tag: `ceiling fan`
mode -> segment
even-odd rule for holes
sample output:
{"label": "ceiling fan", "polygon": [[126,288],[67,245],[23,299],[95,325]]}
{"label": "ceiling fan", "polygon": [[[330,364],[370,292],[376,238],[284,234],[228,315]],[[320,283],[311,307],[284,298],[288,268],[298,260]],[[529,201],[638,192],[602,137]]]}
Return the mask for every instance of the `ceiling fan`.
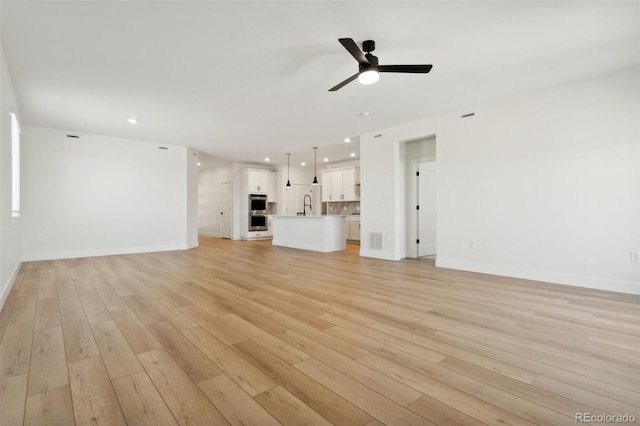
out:
{"label": "ceiling fan", "polygon": [[328,91],[336,91],[357,78],[363,84],[372,84],[378,81],[380,72],[407,73],[428,73],[431,69],[433,65],[379,65],[378,58],[371,53],[375,50],[375,42],[372,40],[367,40],[363,42],[363,47],[362,52],[358,47],[352,38],[340,38],[339,41],[345,48],[359,63],[359,72],[333,87]]}

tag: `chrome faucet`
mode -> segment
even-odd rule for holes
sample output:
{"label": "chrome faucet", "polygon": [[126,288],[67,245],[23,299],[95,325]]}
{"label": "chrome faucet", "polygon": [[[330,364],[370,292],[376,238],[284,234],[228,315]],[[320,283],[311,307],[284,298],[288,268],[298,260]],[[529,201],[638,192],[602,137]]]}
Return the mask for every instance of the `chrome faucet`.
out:
{"label": "chrome faucet", "polygon": [[[307,216],[306,215],[306,208],[309,207],[311,213],[312,209],[312,203],[311,205],[312,200],[310,195],[306,194],[303,199],[303,215]],[[307,204],[307,196],[309,199],[309,204]]]}

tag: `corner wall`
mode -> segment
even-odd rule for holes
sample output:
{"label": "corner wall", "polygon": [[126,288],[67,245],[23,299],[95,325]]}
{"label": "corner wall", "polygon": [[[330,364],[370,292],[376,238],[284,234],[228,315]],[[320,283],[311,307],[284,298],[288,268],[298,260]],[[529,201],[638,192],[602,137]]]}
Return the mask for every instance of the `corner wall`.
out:
{"label": "corner wall", "polygon": [[[489,104],[479,105],[457,113],[438,116],[361,136],[362,226],[362,256],[396,260],[402,257],[406,201],[403,196],[404,178],[398,152],[400,143],[431,135],[436,135],[438,155],[438,251],[437,266],[628,293],[640,294],[640,265],[630,261],[630,251],[639,251],[639,91],[638,72],[636,68],[544,90]],[[367,247],[369,232],[383,232],[383,250],[372,250]],[[475,117],[461,119],[460,114],[475,111]],[[470,249],[470,240],[477,240],[477,249]]]}
{"label": "corner wall", "polygon": [[[189,185],[195,186],[194,174],[189,180],[189,163],[193,161],[192,172],[196,169],[197,158],[189,158],[193,152],[184,147],[32,126],[23,126],[23,248],[24,260],[37,260],[185,249],[197,243],[197,235],[193,231],[196,222],[191,211],[197,208],[197,188],[189,190]],[[78,139],[65,137],[67,133],[78,135]]]}
{"label": "corner wall", "polygon": [[2,309],[17,276],[22,260],[22,219],[12,219],[12,170],[11,166],[12,156],[11,113],[15,113],[21,123],[19,111],[10,74],[4,53],[0,47],[0,175],[0,310]]}

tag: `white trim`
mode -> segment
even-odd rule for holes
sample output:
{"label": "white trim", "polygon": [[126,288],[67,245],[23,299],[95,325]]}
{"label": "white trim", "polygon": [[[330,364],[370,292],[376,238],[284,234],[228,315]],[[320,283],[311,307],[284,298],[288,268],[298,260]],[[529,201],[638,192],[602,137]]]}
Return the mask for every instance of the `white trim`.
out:
{"label": "white trim", "polygon": [[376,250],[371,250],[361,249],[359,253],[361,257],[366,257],[379,259],[383,260],[387,260],[396,261],[401,260],[400,255],[394,252],[387,252]]}
{"label": "white trim", "polygon": [[203,231],[199,231],[199,235],[202,236],[213,237],[218,238],[222,238],[219,232],[216,233],[212,232]]}
{"label": "white trim", "polygon": [[447,259],[443,259],[438,257],[435,262],[437,267],[482,273],[544,282],[548,283],[566,285],[608,291],[640,295],[640,283],[630,281],[626,281],[559,273],[548,271],[524,269],[495,265],[483,264]]}
{"label": "white trim", "polygon": [[188,244],[173,244],[171,245],[139,247],[120,248],[108,249],[83,250],[63,252],[50,252],[25,254],[23,257],[23,261],[38,261],[45,260],[66,259],[90,257],[131,254],[155,252],[170,251],[185,250],[189,249]]}
{"label": "white trim", "polygon": [[7,299],[14,285],[19,272],[23,262],[19,262],[15,268],[8,281],[4,287],[2,294],[0,294],[0,310],[2,310]]}

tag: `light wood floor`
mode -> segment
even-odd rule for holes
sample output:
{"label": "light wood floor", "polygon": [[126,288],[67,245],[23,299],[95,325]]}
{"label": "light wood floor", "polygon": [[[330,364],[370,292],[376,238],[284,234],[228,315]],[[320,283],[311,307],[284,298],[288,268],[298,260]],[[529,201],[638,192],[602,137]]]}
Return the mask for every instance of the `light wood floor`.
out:
{"label": "light wood floor", "polygon": [[440,269],[427,260],[382,261],[358,257],[355,245],[345,251],[325,254],[275,247],[268,242],[247,242],[202,238],[200,248],[186,251],[25,263],[1,314],[1,425],[152,424],[341,425],[516,424],[574,425],[575,413],[622,415],[628,413],[639,419],[639,297]]}

